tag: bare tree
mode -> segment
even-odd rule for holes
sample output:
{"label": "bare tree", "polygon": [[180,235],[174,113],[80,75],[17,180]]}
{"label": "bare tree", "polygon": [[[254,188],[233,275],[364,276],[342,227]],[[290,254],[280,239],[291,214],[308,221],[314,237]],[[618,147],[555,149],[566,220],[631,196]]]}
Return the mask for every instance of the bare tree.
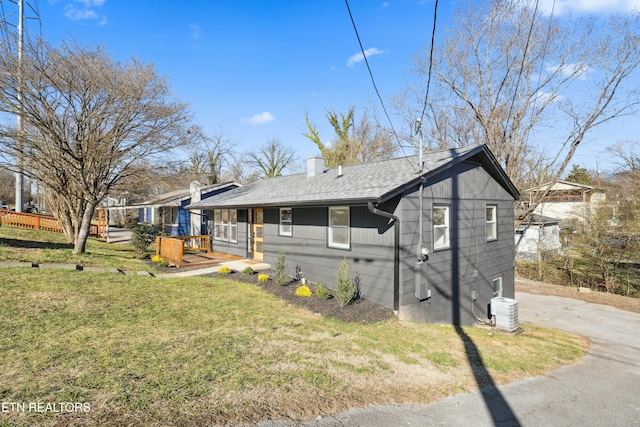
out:
{"label": "bare tree", "polygon": [[137,173],[137,165],[144,159],[150,160],[184,144],[189,117],[186,105],[172,100],[166,80],[158,75],[151,65],[146,65],[134,60],[128,63],[114,62],[102,47],[90,48],[73,43],[65,43],[56,48],[44,42],[36,44],[27,43],[23,56],[22,71],[15,55],[7,49],[0,51],[0,111],[15,114],[21,112],[25,126],[25,132],[19,132],[12,125],[0,124],[0,151],[5,167],[16,170],[15,159],[24,158],[25,174],[39,182],[46,190],[49,197],[49,207],[62,224],[67,237],[74,245],[73,253],[84,253],[92,217],[97,205],[117,183]]}
{"label": "bare tree", "polygon": [[261,147],[256,151],[249,152],[247,155],[251,164],[260,171],[263,177],[269,178],[281,176],[284,169],[296,160],[295,152],[289,148],[285,147],[278,138],[274,138]]}
{"label": "bare tree", "polygon": [[356,123],[354,118],[355,108],[351,106],[347,114],[340,113],[340,117],[333,109],[328,111],[326,117],[334,130],[336,137],[330,144],[323,144],[316,128],[309,120],[308,115],[304,118],[309,132],[303,134],[317,145],[328,167],[336,167],[340,165],[348,165],[372,161],[391,157],[398,148],[389,132],[381,127],[370,122],[366,114],[363,115],[360,121]]}
{"label": "bare tree", "polygon": [[233,145],[229,139],[224,135],[224,130],[221,128],[219,133],[212,136],[207,136],[200,126],[193,126],[188,133],[187,147],[189,158],[189,165],[195,179],[201,182],[209,184],[216,184],[220,182],[224,173],[224,169],[230,165],[233,160]]}
{"label": "bare tree", "polygon": [[[541,183],[531,181],[534,170],[541,176],[559,179],[588,132],[600,125],[638,110],[639,88],[630,81],[640,62],[640,15],[636,12],[612,17],[606,22],[593,17],[577,20],[566,18],[559,20],[550,15],[546,15],[528,0],[483,0],[463,3],[455,13],[452,26],[434,53],[432,95],[426,108],[426,115],[430,121],[430,145],[435,148],[487,143],[516,186],[525,188]],[[399,100],[400,109],[408,123],[421,116],[424,106],[424,84],[415,92],[411,87]],[[416,56],[416,71],[424,82],[429,69],[428,54]],[[535,197],[528,211],[532,212],[538,203],[548,195],[550,186]],[[537,144],[544,135],[554,135],[544,148],[538,151]]]}
{"label": "bare tree", "polygon": [[618,171],[618,178],[629,188],[631,193],[640,194],[640,150],[638,150],[637,143],[627,142],[619,142],[607,148],[610,153],[614,154],[617,161]]}
{"label": "bare tree", "polygon": [[9,205],[14,203],[15,197],[15,177],[13,173],[6,169],[0,168],[0,205],[2,204]]}

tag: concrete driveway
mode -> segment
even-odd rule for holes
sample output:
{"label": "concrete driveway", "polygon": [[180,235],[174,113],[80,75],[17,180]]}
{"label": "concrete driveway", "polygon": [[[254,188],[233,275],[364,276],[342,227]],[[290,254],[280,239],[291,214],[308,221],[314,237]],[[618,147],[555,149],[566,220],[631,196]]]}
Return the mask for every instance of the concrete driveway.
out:
{"label": "concrete driveway", "polygon": [[[640,425],[640,315],[605,306],[559,297],[517,293],[520,321],[563,330],[589,337],[592,341],[588,355],[575,365],[563,367],[544,376],[527,379],[511,384],[458,395],[427,405],[403,406],[379,406],[352,410],[330,417],[322,418],[303,425],[308,426],[504,426],[631,426]],[[273,426],[282,424],[266,422],[259,425]]]}

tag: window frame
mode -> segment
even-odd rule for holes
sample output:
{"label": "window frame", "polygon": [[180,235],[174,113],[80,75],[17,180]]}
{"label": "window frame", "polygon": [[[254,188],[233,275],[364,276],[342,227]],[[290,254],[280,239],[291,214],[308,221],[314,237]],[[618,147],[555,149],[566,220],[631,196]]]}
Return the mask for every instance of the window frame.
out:
{"label": "window frame", "polygon": [[[279,208],[279,236],[292,237],[293,235],[293,209],[290,207],[286,207],[282,208]],[[283,220],[283,212],[288,211],[290,212],[288,220]],[[288,226],[289,231],[285,231],[285,228]]]}
{"label": "window frame", "polygon": [[[496,204],[487,204],[485,207],[485,233],[486,241],[489,242],[498,240],[498,226],[497,217],[498,211],[497,213],[498,208]],[[491,209],[493,212],[493,220],[489,221],[486,214]],[[489,234],[491,228],[493,232],[493,237],[490,237]]]}
{"label": "window frame", "polygon": [[[499,277],[492,280],[492,293],[493,297],[502,297],[503,290],[502,277]],[[499,286],[498,290],[496,292],[496,284],[500,285]]]}
{"label": "window frame", "polygon": [[217,241],[222,241],[226,242],[237,243],[237,210],[233,209],[213,209],[214,215],[213,239]]}
{"label": "window frame", "polygon": [[178,207],[174,206],[166,206],[164,210],[165,211],[164,224],[167,225],[175,225],[178,221],[178,217],[179,213],[178,211]]}
{"label": "window frame", "polygon": [[[451,212],[450,205],[446,204],[434,204],[432,207],[432,218],[433,251],[447,250],[451,248],[450,233],[450,210]],[[445,224],[437,225],[435,221],[435,209],[445,209]],[[445,244],[437,245],[436,231],[437,229],[441,229],[445,230]]]}
{"label": "window frame", "polygon": [[[350,234],[351,230],[350,221],[350,206],[329,206],[328,209],[327,241],[327,246],[330,248],[346,250],[351,250],[351,238]],[[340,209],[347,210],[347,225],[339,224],[332,224],[332,211]],[[343,230],[346,229],[346,237],[347,243],[334,242],[334,230]]]}

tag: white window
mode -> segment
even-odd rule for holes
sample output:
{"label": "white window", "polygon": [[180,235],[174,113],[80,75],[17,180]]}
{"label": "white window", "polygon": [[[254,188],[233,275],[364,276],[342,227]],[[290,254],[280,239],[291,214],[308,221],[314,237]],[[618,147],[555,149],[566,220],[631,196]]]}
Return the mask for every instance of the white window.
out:
{"label": "white window", "polygon": [[173,224],[177,223],[178,211],[178,207],[169,207],[165,209],[165,224]]}
{"label": "white window", "polygon": [[229,210],[229,220],[228,224],[229,230],[228,234],[230,242],[237,243],[237,210]]}
{"label": "white window", "polygon": [[433,219],[433,240],[434,250],[449,248],[450,247],[449,214],[449,206],[433,206],[432,221]]}
{"label": "white window", "polygon": [[219,209],[214,209],[214,240],[228,241],[236,243],[237,241],[237,210]]}
{"label": "white window", "polygon": [[279,234],[282,236],[292,236],[292,208],[280,208],[280,213]]}
{"label": "white window", "polygon": [[497,206],[493,205],[486,205],[486,237],[487,241],[496,240],[497,238]]}
{"label": "white window", "polygon": [[329,207],[329,214],[328,245],[328,246],[333,248],[348,249],[350,248],[350,212],[349,207]]}
{"label": "white window", "polygon": [[492,282],[493,293],[493,297],[502,297],[502,278],[501,277],[494,279]]}

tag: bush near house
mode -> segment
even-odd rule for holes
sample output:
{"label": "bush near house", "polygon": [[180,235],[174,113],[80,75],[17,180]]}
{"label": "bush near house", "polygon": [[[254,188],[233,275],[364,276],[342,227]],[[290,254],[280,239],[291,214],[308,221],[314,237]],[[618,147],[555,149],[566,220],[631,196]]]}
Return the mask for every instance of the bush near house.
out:
{"label": "bush near house", "polygon": [[286,260],[286,255],[282,252],[280,252],[277,259],[275,263],[275,267],[274,280],[276,284],[280,285],[284,285],[289,282],[289,278],[286,273],[286,267],[287,269]]}
{"label": "bush near house", "polygon": [[157,227],[152,225],[144,224],[139,224],[132,228],[132,238],[131,243],[137,252],[141,254],[145,252],[151,244],[155,242],[155,238],[161,234],[161,230]]}
{"label": "bush near house", "polygon": [[341,307],[344,307],[352,302],[356,299],[358,290],[356,285],[350,276],[350,262],[345,258],[341,263],[338,269],[336,284],[335,295],[336,298]]}

